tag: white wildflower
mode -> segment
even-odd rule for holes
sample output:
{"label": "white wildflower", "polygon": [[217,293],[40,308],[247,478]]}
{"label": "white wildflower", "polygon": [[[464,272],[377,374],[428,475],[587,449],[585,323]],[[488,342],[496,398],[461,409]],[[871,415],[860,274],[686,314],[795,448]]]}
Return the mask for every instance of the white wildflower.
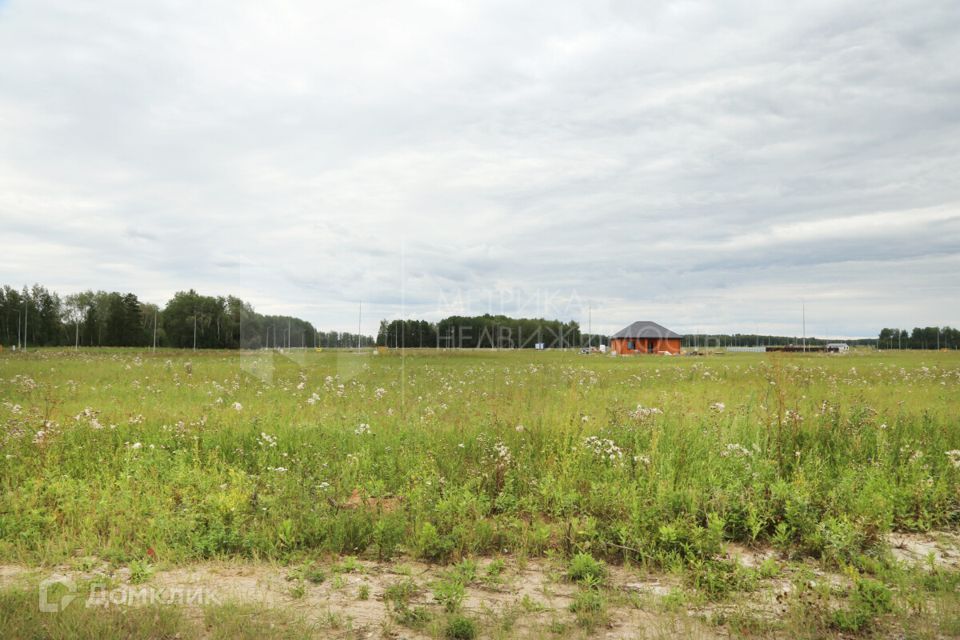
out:
{"label": "white wildflower", "polygon": [[721,457],[726,457],[733,456],[743,458],[752,457],[753,454],[751,450],[738,443],[730,443],[726,445],[725,450],[721,452]]}
{"label": "white wildflower", "polygon": [[498,465],[505,466],[511,462],[512,458],[511,452],[508,446],[501,441],[497,441],[494,445],[494,452]]}
{"label": "white wildflower", "polygon": [[268,434],[262,431],[258,440],[258,444],[263,447],[276,447],[277,443],[277,438]]}
{"label": "white wildflower", "polygon": [[243,409],[242,404],[239,402],[234,402],[232,406],[233,409],[239,412]]}
{"label": "white wildflower", "polygon": [[642,419],[650,417],[654,415],[658,415],[663,413],[661,409],[653,407],[644,407],[640,404],[638,404],[635,410],[629,413],[630,416],[636,419]]}
{"label": "white wildflower", "polygon": [[596,456],[611,461],[620,461],[623,457],[623,451],[617,446],[613,440],[600,438],[596,436],[588,436],[584,441],[584,446]]}
{"label": "white wildflower", "polygon": [[945,452],[945,455],[949,458],[952,465],[956,468],[960,468],[960,450],[950,450]]}

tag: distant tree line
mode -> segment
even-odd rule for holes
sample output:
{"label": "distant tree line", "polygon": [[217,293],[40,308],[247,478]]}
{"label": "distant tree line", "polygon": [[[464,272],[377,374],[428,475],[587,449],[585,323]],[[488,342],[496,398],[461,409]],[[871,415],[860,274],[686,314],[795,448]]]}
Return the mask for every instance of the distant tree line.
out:
{"label": "distant tree line", "polygon": [[540,342],[547,348],[563,348],[578,347],[584,344],[579,325],[576,321],[565,322],[540,318],[511,318],[506,316],[485,314],[481,316],[452,316],[433,323],[422,320],[405,320],[381,321],[376,343],[381,346],[414,348],[425,347],[456,348],[534,348]]}
{"label": "distant tree line", "polygon": [[295,317],[266,315],[256,313],[251,305],[234,296],[204,296],[193,290],[178,293],[161,309],[157,305],[141,302],[134,293],[87,291],[62,297],[40,285],[18,291],[9,286],[0,288],[0,345],[55,346],[68,345],[97,346],[147,346],[155,343],[161,347],[219,349],[276,347],[313,347],[372,346],[373,337],[339,332],[318,332],[310,322]]}
{"label": "distant tree line", "polygon": [[[935,327],[915,328],[911,330],[883,328],[878,338],[840,339],[809,337],[805,338],[807,346],[821,346],[833,342],[843,342],[853,346],[873,346],[883,349],[936,349],[940,348],[957,349],[960,345],[960,330],[948,327]],[[689,348],[699,347],[738,346],[742,347],[755,346],[780,346],[802,343],[804,339],[799,337],[750,334],[690,334],[683,337],[683,346]]]}
{"label": "distant tree line", "polygon": [[701,333],[684,335],[682,343],[685,348],[706,347],[744,347],[767,346],[782,346],[794,344],[802,344],[805,339],[807,346],[821,346],[834,342],[843,342],[852,346],[875,346],[876,339],[844,339],[828,338],[785,336],[754,334],[706,334]]}
{"label": "distant tree line", "polygon": [[960,346],[960,329],[944,326],[946,327],[915,327],[909,333],[906,329],[892,328],[885,328],[881,330],[877,343],[880,349],[939,349],[943,348],[956,349]]}

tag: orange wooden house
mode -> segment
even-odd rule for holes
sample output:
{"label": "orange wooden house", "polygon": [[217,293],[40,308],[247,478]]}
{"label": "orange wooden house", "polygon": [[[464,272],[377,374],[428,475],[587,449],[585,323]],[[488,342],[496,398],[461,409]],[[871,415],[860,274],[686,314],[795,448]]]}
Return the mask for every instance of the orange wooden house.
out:
{"label": "orange wooden house", "polygon": [[613,335],[610,340],[610,347],[613,352],[619,355],[646,354],[679,354],[681,350],[682,336],[656,323],[648,321],[637,321]]}

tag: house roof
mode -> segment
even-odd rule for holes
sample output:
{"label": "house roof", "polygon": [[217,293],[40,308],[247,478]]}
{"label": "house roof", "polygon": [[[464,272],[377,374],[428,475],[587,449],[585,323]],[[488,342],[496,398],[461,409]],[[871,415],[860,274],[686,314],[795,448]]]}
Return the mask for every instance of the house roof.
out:
{"label": "house roof", "polygon": [[682,336],[654,322],[648,321],[636,321],[623,329],[612,335],[611,338],[652,338],[656,339],[671,338],[682,338]]}

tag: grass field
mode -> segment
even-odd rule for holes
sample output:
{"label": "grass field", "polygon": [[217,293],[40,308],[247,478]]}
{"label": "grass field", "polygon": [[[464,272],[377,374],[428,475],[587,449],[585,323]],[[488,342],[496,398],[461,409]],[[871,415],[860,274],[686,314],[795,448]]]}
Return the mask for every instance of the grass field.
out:
{"label": "grass field", "polygon": [[[902,634],[934,638],[960,634],[960,578],[949,550],[905,563],[891,550],[891,536],[951,536],[960,519],[960,353],[868,352],[843,355],[752,354],[623,358],[555,352],[333,352],[251,353],[111,350],[43,351],[0,355],[0,424],[4,425],[0,469],[0,561],[15,567],[88,569],[98,562],[137,584],[166,569],[223,562],[273,568],[289,578],[294,602],[314,587],[309,574],[375,576],[381,567],[425,563],[433,595],[394,598],[389,592],[403,577],[369,596],[388,604],[380,632],[455,637],[522,635],[552,637],[613,633],[628,610],[699,619],[702,631],[754,635]],[[545,625],[504,626],[467,605],[492,563],[508,576],[543,565],[570,593]],[[84,618],[88,609],[46,616],[35,612],[35,592],[21,582],[2,592],[0,622],[30,637],[125,636],[105,615]],[[171,609],[141,610],[136,635],[219,637],[232,615],[213,606],[198,621]],[[628,571],[672,585],[661,598],[626,596],[614,578]],[[272,627],[297,634],[355,634],[357,628],[309,619]],[[747,606],[765,589],[786,585],[779,614]],[[544,608],[527,603],[525,612],[544,622]],[[739,562],[730,549],[742,549],[758,562]],[[336,572],[347,557],[358,571]],[[279,610],[251,614],[254,619],[286,614]],[[137,616],[124,614],[118,624],[134,624]]]}

